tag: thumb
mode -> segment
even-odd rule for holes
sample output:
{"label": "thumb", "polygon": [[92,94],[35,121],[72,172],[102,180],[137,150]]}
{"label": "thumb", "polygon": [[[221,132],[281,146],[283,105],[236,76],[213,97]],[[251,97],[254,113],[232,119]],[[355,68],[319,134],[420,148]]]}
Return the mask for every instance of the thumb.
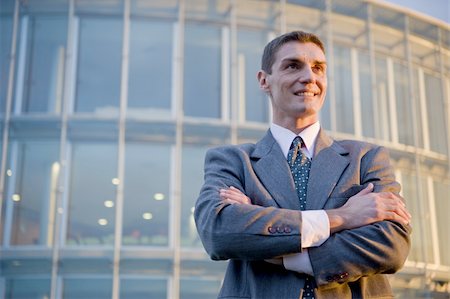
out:
{"label": "thumb", "polygon": [[362,189],[361,191],[356,194],[357,195],[364,195],[368,194],[372,192],[374,188],[374,185],[371,183],[369,183],[366,188]]}

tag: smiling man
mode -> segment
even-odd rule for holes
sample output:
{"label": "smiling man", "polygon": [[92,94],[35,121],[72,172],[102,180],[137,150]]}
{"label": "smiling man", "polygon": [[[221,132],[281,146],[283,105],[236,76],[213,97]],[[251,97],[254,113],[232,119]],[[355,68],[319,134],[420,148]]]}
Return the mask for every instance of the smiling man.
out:
{"label": "smiling man", "polygon": [[319,112],[324,103],[327,87],[327,67],[324,46],[317,36],[299,30],[275,38],[265,47],[262,59],[262,68],[257,75],[260,87],[270,97],[274,119],[267,133],[258,143],[218,147],[208,151],[205,161],[205,181],[196,204],[195,217],[198,231],[207,252],[215,260],[230,260],[219,298],[269,298],[394,298],[385,274],[397,272],[402,266],[410,249],[410,216],[399,193],[401,187],[395,180],[387,151],[383,148],[372,144],[349,140],[337,141],[330,138],[319,125]]}

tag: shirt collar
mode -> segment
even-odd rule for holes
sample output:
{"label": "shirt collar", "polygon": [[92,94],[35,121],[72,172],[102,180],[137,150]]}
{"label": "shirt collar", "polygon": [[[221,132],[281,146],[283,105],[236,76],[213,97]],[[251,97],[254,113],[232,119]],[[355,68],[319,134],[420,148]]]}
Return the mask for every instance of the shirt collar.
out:
{"label": "shirt collar", "polygon": [[279,145],[285,157],[287,158],[288,152],[293,140],[296,136],[300,136],[304,143],[306,148],[304,150],[306,155],[310,158],[312,158],[314,153],[315,143],[320,130],[320,122],[318,121],[304,129],[301,133],[297,135],[293,132],[283,127],[273,123],[271,124],[270,129],[273,136]]}

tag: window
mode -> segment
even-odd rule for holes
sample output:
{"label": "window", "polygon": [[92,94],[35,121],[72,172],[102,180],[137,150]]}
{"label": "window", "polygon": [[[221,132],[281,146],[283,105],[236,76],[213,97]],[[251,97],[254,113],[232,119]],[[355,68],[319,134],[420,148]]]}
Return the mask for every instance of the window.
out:
{"label": "window", "polygon": [[[11,7],[9,12],[7,12],[7,15],[1,15],[0,18],[0,111],[1,113],[5,112],[6,99],[9,79],[10,56],[11,52],[11,48],[13,21],[12,12],[13,8]],[[12,4],[12,1],[9,2]],[[0,11],[2,11],[1,7]]]}
{"label": "window", "polygon": [[63,279],[63,298],[66,299],[96,298],[97,299],[110,299],[112,296],[112,279],[106,278],[88,277],[90,278],[67,278]]}
{"label": "window", "polygon": [[389,92],[388,85],[389,87],[387,64],[386,59],[379,57],[377,57],[375,62],[376,74],[377,98],[373,109],[375,121],[374,125],[374,129],[375,137],[379,139],[388,140],[392,140],[391,127],[391,121],[392,113],[389,104]]}
{"label": "window", "polygon": [[[22,18],[22,30],[21,34],[27,34],[26,38],[22,38],[21,51],[26,51],[25,59],[18,61],[19,68],[24,68],[24,78],[18,78],[15,84],[19,84],[16,88],[16,93],[15,110],[25,113],[52,113],[57,114],[61,113],[63,88],[65,47],[67,30],[67,20],[65,17],[53,16],[31,16]],[[23,81],[23,86],[20,85]]]}
{"label": "window", "polygon": [[126,147],[125,170],[124,200],[123,213],[123,237],[122,241],[124,245],[143,245],[168,246],[169,216],[169,211],[170,195],[169,191],[170,177],[170,146],[166,145],[135,143],[128,143]]}
{"label": "window", "polygon": [[244,119],[248,121],[261,122],[269,122],[269,109],[270,101],[267,95],[261,91],[256,76],[257,71],[261,70],[261,60],[263,49],[267,40],[267,34],[263,32],[240,29],[238,32],[238,75],[238,80],[239,108],[244,108],[244,111],[240,111],[240,119]]}
{"label": "window", "polygon": [[431,150],[448,156],[447,141],[445,136],[448,136],[448,128],[445,123],[445,114],[444,95],[442,91],[442,86],[440,78],[427,73],[424,74],[425,79],[425,83],[426,105],[428,117],[428,124]]}
{"label": "window", "polygon": [[158,22],[132,18],[131,22],[130,45],[129,85],[128,108],[127,113],[133,116],[156,117],[162,113],[170,116],[171,102],[172,51],[173,29],[173,25],[170,23]]}
{"label": "window", "polygon": [[185,247],[194,247],[203,248],[200,240],[198,236],[193,216],[195,203],[198,197],[199,192],[203,182],[203,175],[204,157],[207,149],[203,147],[188,145],[183,146],[182,161],[182,196],[181,225],[181,245]]}
{"label": "window", "polygon": [[184,112],[186,116],[216,118],[221,118],[221,30],[210,25],[206,26],[203,24],[191,24],[187,23],[185,27],[184,86]]}
{"label": "window", "polygon": [[450,209],[450,201],[449,197],[450,191],[450,182],[434,181],[434,190],[435,200],[436,214],[438,230],[438,238],[441,264],[446,266],[450,266],[450,236],[448,232],[448,228],[450,227],[450,221],[448,216],[448,212]]}
{"label": "window", "polygon": [[12,214],[11,237],[9,241],[11,245],[39,245],[52,246],[54,235],[54,225],[56,198],[56,189],[59,172],[58,154],[58,146],[56,142],[19,142],[16,146],[12,146],[11,160],[9,169],[7,171],[8,177],[7,196],[8,204],[12,206]]}
{"label": "window", "polygon": [[336,98],[336,115],[337,131],[341,132],[350,133],[354,132],[353,112],[352,79],[350,49],[336,45],[334,48],[335,67],[334,72],[335,76]]}
{"label": "window", "polygon": [[378,113],[375,113],[376,104],[373,99],[372,94],[372,80],[370,64],[370,56],[366,53],[360,52],[358,56],[359,62],[359,85],[361,104],[362,131],[364,136],[369,137],[375,137],[375,127],[379,125],[378,118],[376,122],[375,120]]}
{"label": "window", "polygon": [[115,209],[116,187],[118,183],[117,174],[117,152],[115,143],[84,143],[81,142],[73,144],[72,150],[71,171],[70,180],[69,203],[69,214],[67,236],[67,245],[107,245],[112,246],[114,242]]}
{"label": "window", "polygon": [[33,299],[50,298],[50,278],[16,278],[12,279],[6,279],[6,288],[5,299]]}
{"label": "window", "polygon": [[408,71],[407,67],[402,64],[398,63],[394,63],[393,70],[394,68],[394,76],[395,98],[397,117],[398,132],[399,142],[403,144],[410,145],[414,145],[414,130],[411,128],[414,128],[413,120],[412,105],[414,105],[414,101],[410,98],[409,94]]}
{"label": "window", "polygon": [[221,280],[187,278],[183,278],[180,283],[180,299],[207,299],[216,297],[220,290],[221,284]]}
{"label": "window", "polygon": [[163,279],[146,278],[136,277],[132,278],[122,278],[120,286],[120,298],[146,299],[150,298],[155,299],[167,299],[167,280]]}
{"label": "window", "polygon": [[76,94],[75,113],[92,113],[109,116],[117,116],[119,108],[121,68],[122,40],[122,23],[121,19],[104,18],[95,18],[83,17],[80,21],[78,48],[78,65],[76,81]]}

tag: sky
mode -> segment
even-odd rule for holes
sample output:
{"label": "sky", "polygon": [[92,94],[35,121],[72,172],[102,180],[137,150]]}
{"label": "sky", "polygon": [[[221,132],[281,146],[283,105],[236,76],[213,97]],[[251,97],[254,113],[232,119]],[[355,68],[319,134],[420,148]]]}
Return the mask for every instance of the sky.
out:
{"label": "sky", "polygon": [[409,8],[410,9],[435,18],[450,24],[450,0],[383,0],[379,2],[386,2],[390,3]]}

